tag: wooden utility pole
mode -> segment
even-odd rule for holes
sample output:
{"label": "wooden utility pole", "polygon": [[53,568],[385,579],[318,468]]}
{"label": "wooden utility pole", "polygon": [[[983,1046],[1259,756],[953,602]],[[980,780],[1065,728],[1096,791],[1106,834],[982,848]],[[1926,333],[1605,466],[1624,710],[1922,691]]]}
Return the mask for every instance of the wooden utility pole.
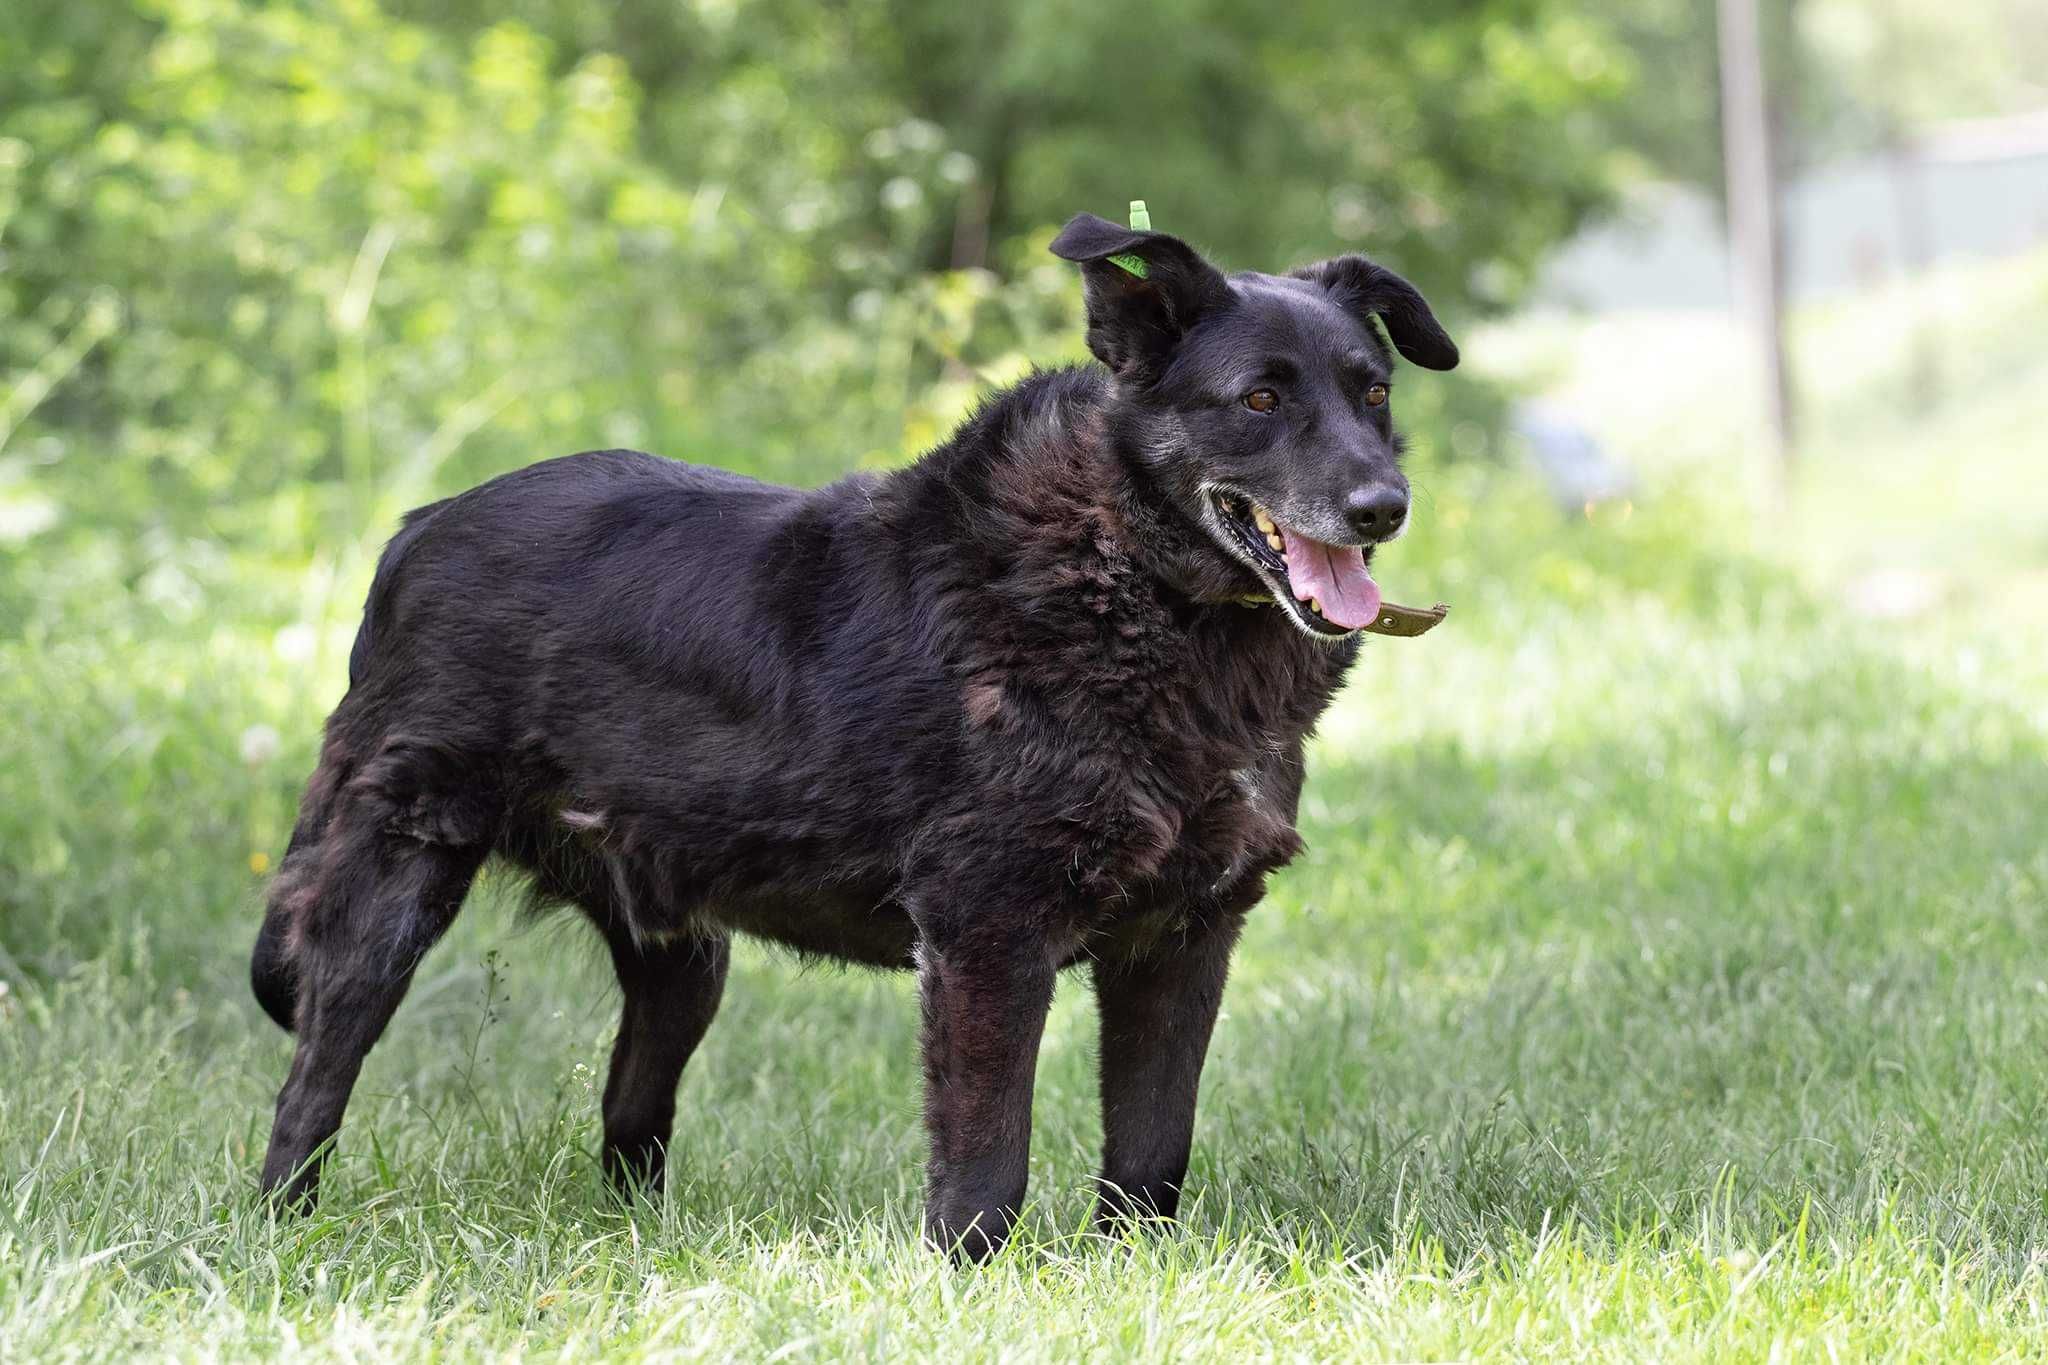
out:
{"label": "wooden utility pole", "polygon": [[1719,57],[1725,184],[1733,286],[1738,312],[1753,340],[1761,362],[1768,433],[1781,485],[1788,485],[1792,455],[1789,385],[1781,310],[1782,293],[1775,216],[1775,182],[1771,162],[1770,123],[1756,0],[1718,0]]}

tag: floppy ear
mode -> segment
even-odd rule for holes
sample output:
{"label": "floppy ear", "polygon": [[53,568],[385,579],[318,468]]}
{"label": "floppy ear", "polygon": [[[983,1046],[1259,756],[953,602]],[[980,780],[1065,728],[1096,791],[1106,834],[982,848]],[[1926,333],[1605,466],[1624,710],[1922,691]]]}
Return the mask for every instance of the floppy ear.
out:
{"label": "floppy ear", "polygon": [[1361,317],[1377,315],[1398,352],[1412,363],[1435,370],[1450,370],[1459,363],[1458,349],[1438,322],[1420,292],[1404,278],[1359,255],[1347,255],[1296,270],[1292,275],[1322,285],[1346,310]]}
{"label": "floppy ear", "polygon": [[1202,314],[1228,300],[1229,288],[1224,276],[1181,239],[1166,234],[1123,227],[1086,212],[1071,219],[1049,247],[1056,256],[1081,264],[1088,324],[1087,339],[1091,351],[1116,374],[1147,382],[1157,377],[1173,347]]}

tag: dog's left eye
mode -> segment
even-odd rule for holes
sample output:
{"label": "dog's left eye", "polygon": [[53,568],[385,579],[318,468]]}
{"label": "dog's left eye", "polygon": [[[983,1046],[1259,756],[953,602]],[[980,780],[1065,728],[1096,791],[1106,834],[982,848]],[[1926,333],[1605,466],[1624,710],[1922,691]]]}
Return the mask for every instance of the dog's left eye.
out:
{"label": "dog's left eye", "polygon": [[1371,407],[1381,407],[1388,401],[1389,393],[1388,385],[1380,384],[1374,384],[1367,388],[1364,395],[1366,404]]}
{"label": "dog's left eye", "polygon": [[1245,406],[1256,412],[1267,413],[1276,409],[1279,403],[1279,398],[1276,392],[1267,388],[1260,388],[1247,393],[1242,400]]}

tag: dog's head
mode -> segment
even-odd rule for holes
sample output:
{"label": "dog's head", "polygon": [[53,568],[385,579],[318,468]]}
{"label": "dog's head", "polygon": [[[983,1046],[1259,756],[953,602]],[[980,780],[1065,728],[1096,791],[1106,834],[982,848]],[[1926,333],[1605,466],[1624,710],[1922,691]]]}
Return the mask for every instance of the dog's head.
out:
{"label": "dog's head", "polygon": [[1082,214],[1071,220],[1051,245],[1053,253],[1082,265],[1090,349],[1116,376],[1112,429],[1173,503],[1282,607],[1296,627],[1317,638],[1340,639],[1373,620],[1381,600],[1367,567],[1374,546],[1403,533],[1410,501],[1392,418],[1393,349],[1417,365],[1444,371],[1457,365],[1457,350],[1414,285],[1359,255],[1340,257],[1281,276],[1245,273],[1226,277],[1181,239]]}

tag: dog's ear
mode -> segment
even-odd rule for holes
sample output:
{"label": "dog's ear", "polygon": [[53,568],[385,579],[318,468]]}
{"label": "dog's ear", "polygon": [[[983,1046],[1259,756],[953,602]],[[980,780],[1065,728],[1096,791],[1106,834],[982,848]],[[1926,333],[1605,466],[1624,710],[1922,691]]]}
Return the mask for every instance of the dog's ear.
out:
{"label": "dog's ear", "polygon": [[1459,363],[1459,350],[1436,319],[1420,292],[1408,280],[1360,255],[1348,255],[1298,269],[1292,275],[1321,285],[1348,311],[1361,317],[1378,316],[1397,351],[1412,363],[1434,370],[1450,370]]}
{"label": "dog's ear", "polygon": [[1053,255],[1081,264],[1087,315],[1087,342],[1092,352],[1115,373],[1144,383],[1157,378],[1174,346],[1204,313],[1228,301],[1230,289],[1224,276],[1181,239],[1162,233],[1123,227],[1085,212],[1071,219],[1051,244]]}

